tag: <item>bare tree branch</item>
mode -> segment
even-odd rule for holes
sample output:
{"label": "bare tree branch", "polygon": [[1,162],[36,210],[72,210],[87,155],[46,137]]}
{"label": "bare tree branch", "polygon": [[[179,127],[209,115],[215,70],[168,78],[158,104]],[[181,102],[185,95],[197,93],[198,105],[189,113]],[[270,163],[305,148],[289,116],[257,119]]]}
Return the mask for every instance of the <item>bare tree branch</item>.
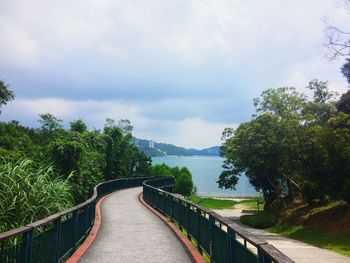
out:
{"label": "bare tree branch", "polygon": [[[326,26],[324,30],[325,31],[326,39],[327,39],[325,45],[330,53],[327,56],[330,61],[332,61],[339,57],[348,56],[350,56],[350,32],[346,31],[328,23],[328,21],[324,20],[325,26]],[[350,0],[344,0],[346,12],[347,11],[350,15]]]}

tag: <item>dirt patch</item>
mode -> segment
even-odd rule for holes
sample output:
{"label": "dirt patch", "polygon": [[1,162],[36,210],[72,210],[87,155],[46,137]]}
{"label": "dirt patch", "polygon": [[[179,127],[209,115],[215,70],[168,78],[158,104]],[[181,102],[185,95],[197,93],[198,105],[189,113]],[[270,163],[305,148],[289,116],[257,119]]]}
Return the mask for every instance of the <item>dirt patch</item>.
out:
{"label": "dirt patch", "polygon": [[350,234],[350,211],[348,206],[342,205],[338,205],[340,206],[333,207],[329,209],[315,213],[310,215],[307,221],[306,219],[305,225],[314,228],[321,229],[333,234]]}
{"label": "dirt patch", "polygon": [[300,200],[298,200],[293,203],[289,205],[286,209],[281,209],[276,221],[277,225],[287,224],[292,225],[301,225],[313,228],[322,230],[332,234],[350,234],[350,207],[343,202],[342,201],[334,202],[321,206],[310,206]]}

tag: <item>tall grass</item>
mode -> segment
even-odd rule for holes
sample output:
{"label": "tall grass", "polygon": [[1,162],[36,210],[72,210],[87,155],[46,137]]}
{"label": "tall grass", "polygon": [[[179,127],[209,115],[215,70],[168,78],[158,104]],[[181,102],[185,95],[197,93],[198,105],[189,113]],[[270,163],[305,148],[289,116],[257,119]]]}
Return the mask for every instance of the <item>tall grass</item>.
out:
{"label": "tall grass", "polygon": [[15,162],[0,160],[0,233],[12,229],[22,226],[73,206],[74,200],[69,182],[58,177],[53,170],[52,166],[44,165],[39,166],[29,159],[25,159]]}

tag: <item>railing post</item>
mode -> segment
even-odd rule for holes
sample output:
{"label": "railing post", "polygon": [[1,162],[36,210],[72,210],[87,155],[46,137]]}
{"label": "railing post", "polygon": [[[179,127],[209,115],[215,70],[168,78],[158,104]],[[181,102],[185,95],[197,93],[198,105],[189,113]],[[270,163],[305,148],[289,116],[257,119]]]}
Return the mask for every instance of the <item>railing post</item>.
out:
{"label": "railing post", "polygon": [[30,263],[32,260],[32,250],[33,230],[31,230],[22,234],[22,243],[21,248],[23,252],[22,257],[22,263]]}
{"label": "railing post", "polygon": [[52,254],[52,262],[58,262],[59,258],[59,251],[60,239],[61,221],[61,216],[54,221],[54,243],[55,245],[54,250]]}
{"label": "railing post", "polygon": [[174,222],[174,213],[173,211],[174,207],[173,203],[174,205],[174,199],[172,195],[168,196],[171,198],[169,198],[170,202],[170,216],[171,222]]}
{"label": "railing post", "polygon": [[211,262],[213,258],[213,228],[215,221],[215,220],[209,213],[209,246],[210,252],[209,250],[210,257]]}
{"label": "railing post", "polygon": [[73,233],[73,242],[74,250],[75,250],[77,243],[79,239],[78,238],[78,223],[79,225],[78,218],[79,210],[75,210],[73,213],[74,222]]}
{"label": "railing post", "polygon": [[190,229],[190,218],[189,214],[190,216],[191,205],[188,203],[186,203],[185,208],[186,213],[185,214],[186,218],[187,230],[186,234],[187,232],[187,237],[191,242],[191,236],[189,231]]}
{"label": "railing post", "polygon": [[87,230],[88,232],[89,226],[88,217],[89,209],[88,205],[84,207],[85,212],[84,213],[84,226],[85,224],[84,231],[84,236],[88,235],[87,234]]}
{"label": "railing post", "polygon": [[182,227],[183,221],[182,223],[183,219],[183,202],[180,198],[179,200],[179,221],[178,219],[179,223],[178,221],[179,225],[179,229],[181,230],[182,233],[183,229]]}
{"label": "railing post", "polygon": [[196,208],[197,221],[196,226],[196,235],[197,243],[197,247],[200,253],[202,254],[201,241],[200,224],[201,226],[201,210],[198,208]]}
{"label": "railing post", "polygon": [[228,253],[228,257],[229,263],[233,263],[234,262],[233,259],[233,245],[232,240],[236,238],[236,236],[234,232],[233,232],[229,229],[227,229],[227,237]]}

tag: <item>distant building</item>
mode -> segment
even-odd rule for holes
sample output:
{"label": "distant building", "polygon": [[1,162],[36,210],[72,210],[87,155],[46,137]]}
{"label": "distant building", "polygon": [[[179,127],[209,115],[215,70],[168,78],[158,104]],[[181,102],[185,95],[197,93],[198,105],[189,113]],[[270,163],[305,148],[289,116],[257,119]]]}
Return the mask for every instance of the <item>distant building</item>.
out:
{"label": "distant building", "polygon": [[149,140],[149,148],[152,148],[152,150],[155,146],[155,142],[151,140],[150,142]]}

